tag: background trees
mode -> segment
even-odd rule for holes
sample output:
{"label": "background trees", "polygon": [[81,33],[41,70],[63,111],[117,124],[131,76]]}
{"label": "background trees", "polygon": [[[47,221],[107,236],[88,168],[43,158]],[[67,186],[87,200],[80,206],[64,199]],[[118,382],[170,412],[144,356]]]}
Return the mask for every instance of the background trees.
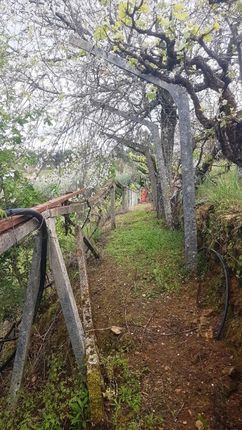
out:
{"label": "background trees", "polygon": [[[239,3],[235,1],[227,3],[221,6],[214,5],[208,8],[207,2],[200,2],[193,5],[184,2],[176,3],[171,7],[165,3],[149,2],[142,1],[138,2],[121,2],[116,10],[112,11],[113,25],[110,20],[96,30],[97,39],[108,38],[113,50],[130,59],[140,71],[153,74],[166,82],[180,85],[186,89],[192,100],[197,118],[206,129],[213,128],[222,148],[225,157],[237,164],[241,164],[241,149],[239,144],[241,137],[241,121],[239,109],[236,100],[236,88],[240,67],[239,28],[241,21],[241,9]],[[210,90],[210,96],[218,99],[218,110],[215,115],[208,116],[201,104],[200,94],[206,89]]]}
{"label": "background trees", "polygon": [[[197,153],[197,179],[201,182],[221,147],[224,157],[240,166],[241,162],[241,149],[240,140],[241,126],[239,97],[241,92],[241,50],[240,35],[241,9],[238,0],[212,4],[204,0],[190,4],[186,1],[177,2],[173,5],[153,0],[119,1],[115,2],[97,1],[84,2],[80,1],[26,1],[3,2],[3,20],[5,24],[6,51],[9,58],[8,82],[16,80],[16,100],[22,100],[21,109],[24,113],[27,109],[36,113],[35,128],[29,126],[26,143],[34,140],[57,149],[82,148],[81,157],[85,157],[87,139],[91,140],[88,160],[81,168],[95,160],[95,154],[101,153],[104,164],[116,145],[124,145],[145,155],[148,163],[155,205],[159,213],[164,212],[168,224],[173,225],[171,199],[174,194],[174,178],[179,189],[180,169],[172,166],[174,143],[178,149],[177,129],[178,112],[173,98],[167,89],[171,85],[189,95],[193,129],[193,145]],[[99,58],[87,55],[80,46],[85,47],[85,43],[94,48],[88,51],[103,53],[102,57],[112,52],[120,62],[125,61],[134,75],[128,75]],[[193,167],[191,159],[186,168],[188,181],[184,179],[183,190],[184,201],[191,188]],[[194,196],[193,191],[187,198],[188,216],[194,210],[194,203],[188,204]],[[179,131],[184,143],[192,138],[188,132],[184,138],[184,128]],[[160,88],[154,85],[159,79],[164,85]],[[180,108],[184,110],[185,105],[181,101]],[[150,83],[144,82],[149,75]],[[75,34],[77,43],[72,43]],[[143,77],[143,82],[136,77]],[[179,105],[180,96],[176,99]],[[182,163],[186,162],[187,154]]]}

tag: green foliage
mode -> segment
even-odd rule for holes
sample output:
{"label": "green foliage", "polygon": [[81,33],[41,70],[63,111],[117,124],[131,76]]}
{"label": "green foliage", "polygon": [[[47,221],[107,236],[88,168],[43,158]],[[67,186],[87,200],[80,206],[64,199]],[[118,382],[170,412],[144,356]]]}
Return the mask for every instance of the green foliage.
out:
{"label": "green foliage", "polygon": [[183,3],[175,3],[173,7],[172,13],[174,18],[178,20],[179,21],[184,21],[188,19],[189,17],[189,13],[186,11],[185,6]]}
{"label": "green foliage", "polygon": [[183,274],[182,231],[170,231],[161,225],[155,218],[155,214],[151,212],[147,212],[143,206],[140,206],[139,210],[127,213],[120,218],[120,225],[118,229],[112,232],[109,242],[105,251],[131,272],[135,270],[138,274],[137,282],[133,290],[138,293],[142,292],[145,297],[150,298],[154,297],[165,291],[178,288],[180,284]]}
{"label": "green foliage", "polygon": [[130,369],[126,359],[119,355],[109,356],[104,362],[108,376],[110,385],[110,389],[108,390],[109,398],[113,406],[113,416],[114,428],[117,430],[122,430],[130,428],[131,430],[133,421],[139,421],[139,417],[141,405],[141,394],[140,389],[139,374]]}
{"label": "green foliage", "polygon": [[[70,226],[71,230],[66,236],[65,232],[64,219],[63,217],[60,217],[56,218],[56,229],[59,241],[63,254],[67,256],[68,255],[72,254],[75,248],[75,236],[72,234],[74,226]],[[75,215],[71,215],[71,220],[74,221],[74,219]]]}
{"label": "green foliage", "polygon": [[103,24],[103,25],[97,27],[94,33],[94,39],[97,41],[101,41],[107,39],[108,24],[107,26],[107,24]]}
{"label": "green foliage", "polygon": [[163,423],[163,418],[160,416],[155,415],[153,412],[145,416],[143,420],[144,424],[144,429],[147,430],[153,430],[159,426],[161,426]]}
{"label": "green foliage", "polygon": [[76,430],[85,429],[87,425],[87,420],[89,404],[88,393],[84,386],[80,388],[82,389],[79,389],[74,392],[73,393],[71,398],[69,402],[70,412],[69,414],[70,424],[72,430]]}
{"label": "green foliage", "polygon": [[100,228],[97,228],[92,236],[92,238],[94,241],[95,242],[99,240],[101,236],[102,232]]}
{"label": "green foliage", "polygon": [[26,288],[30,262],[32,253],[31,250],[33,245],[28,242],[28,244],[19,245],[0,256],[0,266],[1,270],[0,287],[0,321],[7,319],[16,319],[19,315],[20,310],[23,301],[25,289]]}
{"label": "green foliage", "polygon": [[0,141],[2,145],[18,145],[22,142],[21,129],[23,125],[24,125],[32,119],[33,119],[34,115],[30,113],[26,113],[25,115],[21,116],[12,116],[1,107],[0,108]]}
{"label": "green foliage", "polygon": [[110,168],[109,169],[109,177],[114,179],[116,176],[117,170],[117,166],[114,160],[111,164]]}
{"label": "green foliage", "polygon": [[[12,319],[18,317],[23,300],[24,292],[27,285],[27,279],[30,265],[32,244],[28,241],[12,248],[7,252],[0,256],[0,268],[1,272],[0,287],[0,321],[4,319]],[[33,161],[33,156],[29,158],[25,156],[17,158],[16,151],[5,148],[0,150],[0,215],[2,218],[5,214],[4,209],[8,208],[23,207],[32,207],[43,200],[43,196],[35,190],[33,186],[24,175],[22,171],[28,160]]]}
{"label": "green foliage", "polygon": [[222,211],[226,211],[232,207],[241,209],[242,205],[241,196],[241,185],[239,184],[238,175],[237,171],[235,167],[226,172],[222,163],[220,166],[213,168],[211,172],[207,177],[203,184],[199,186],[197,195],[198,199],[202,199],[210,203],[215,205],[218,210]]}
{"label": "green foliage", "polygon": [[109,386],[106,391],[106,395],[113,407],[113,424],[115,430],[152,430],[163,423],[163,418],[152,413],[146,414],[142,411],[142,401],[140,380],[142,372],[138,372],[129,367],[128,360],[121,355],[115,355],[104,358],[104,363],[109,381]]}
{"label": "green foliage", "polygon": [[213,170],[204,183],[198,188],[198,199],[203,203],[207,203],[207,206],[201,206],[201,211],[198,207],[198,225],[200,230],[200,234],[204,245],[218,250],[224,257],[227,265],[233,274],[240,278],[242,273],[241,242],[239,233],[241,225],[241,218],[240,216],[242,208],[241,199],[241,184],[238,178],[237,168],[235,166],[225,173],[223,163],[219,166],[213,167]]}
{"label": "green foliage", "polygon": [[153,86],[155,85],[150,85],[148,88],[148,90],[146,94],[147,99],[150,101],[152,101],[156,99],[157,95],[157,87]]}
{"label": "green foliage", "polygon": [[203,414],[198,414],[197,418],[197,422],[198,420],[201,424],[202,425],[201,430],[208,430],[209,426],[207,420]]}
{"label": "green foliage", "polygon": [[87,427],[89,412],[89,403],[87,390],[78,376],[78,370],[74,367],[73,377],[68,375],[68,371],[63,354],[60,353],[49,357],[46,381],[31,391],[24,390],[21,394],[18,407],[14,416],[2,408],[0,414],[0,428],[7,430],[12,430],[17,428],[20,430],[61,430],[65,428],[72,430],[81,430]]}
{"label": "green foliage", "polygon": [[[167,2],[158,2],[155,7],[156,11],[156,22],[160,28],[160,32],[165,36],[160,39],[158,36],[151,39],[147,38],[145,42],[147,53],[157,61],[161,61],[163,66],[170,70],[170,44],[166,40],[168,37],[173,44],[174,41],[174,55],[177,61],[177,65],[182,64],[184,60],[184,52],[188,53],[189,58],[194,51],[195,53],[198,46],[198,38],[209,46],[217,46],[212,42],[219,42],[221,22],[224,22],[224,17],[228,11],[213,6],[208,13],[207,5],[203,1],[197,0],[192,6],[188,3],[184,1],[175,2],[171,3]],[[119,1],[116,7],[114,5],[114,16],[116,16],[116,20],[112,25],[104,24],[96,28],[95,37],[99,41],[109,38],[112,43],[112,52],[122,51],[122,42],[126,40],[125,35],[131,30],[128,30],[134,26],[148,34],[154,23],[152,8],[149,1],[138,2],[134,0],[128,1]],[[138,68],[137,52],[136,48],[137,44],[135,37],[136,32],[130,32],[130,38],[128,43],[133,49],[124,48],[129,52],[126,58],[131,65]],[[239,23],[240,16],[240,12],[237,5],[240,2],[233,2],[234,4],[230,10],[237,18]],[[156,65],[146,57],[145,61],[149,71],[152,72],[152,69],[159,69],[159,65]],[[189,69],[189,74],[196,74],[196,68],[191,66]],[[150,93],[148,97],[151,101],[155,98],[154,94]],[[138,65],[144,67],[144,62],[142,62]],[[143,53],[140,54],[144,60]],[[201,19],[204,15],[205,19]]]}
{"label": "green foliage", "polygon": [[[43,196],[35,190],[33,186],[23,174],[22,172],[23,168],[23,164],[26,165],[26,157],[21,158],[17,159],[16,152],[10,149],[2,149],[0,152],[0,203],[1,210],[2,209],[13,207],[31,207],[35,205],[40,202]],[[32,162],[32,157],[29,161]]]}

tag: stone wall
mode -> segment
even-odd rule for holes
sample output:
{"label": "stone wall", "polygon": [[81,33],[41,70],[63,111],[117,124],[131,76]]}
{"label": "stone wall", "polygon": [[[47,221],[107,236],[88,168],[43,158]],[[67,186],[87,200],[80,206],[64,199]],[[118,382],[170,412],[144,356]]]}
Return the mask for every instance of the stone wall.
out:
{"label": "stone wall", "polygon": [[231,291],[230,304],[230,310],[225,332],[225,338],[236,348],[242,349],[242,212],[234,211],[231,208],[231,213],[224,213],[216,211],[214,205],[202,205],[197,208],[197,223],[198,229],[199,247],[210,247],[222,254],[226,262],[230,276],[230,285]]}

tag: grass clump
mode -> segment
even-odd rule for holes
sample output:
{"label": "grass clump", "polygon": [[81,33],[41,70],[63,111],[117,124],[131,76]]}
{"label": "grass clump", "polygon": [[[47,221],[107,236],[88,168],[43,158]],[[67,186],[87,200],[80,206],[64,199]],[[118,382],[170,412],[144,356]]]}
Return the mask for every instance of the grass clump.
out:
{"label": "grass clump", "polygon": [[224,168],[222,165],[212,169],[212,172],[208,175],[203,184],[200,185],[198,189],[197,197],[215,205],[218,210],[223,211],[233,208],[241,210],[242,208],[242,188],[239,182],[237,170],[235,167],[224,173]]}
{"label": "grass clump", "polygon": [[[155,213],[147,210],[147,206],[140,206],[138,210],[123,215],[118,218],[118,228],[112,232],[108,243],[106,247],[106,253],[114,258],[121,265],[125,267],[128,271],[132,272],[132,278],[136,278],[134,289],[137,292],[141,290],[149,298],[158,295],[162,292],[178,288],[183,274],[183,236],[181,231],[168,229],[155,219]],[[134,270],[137,276],[133,276]]]}
{"label": "grass clump", "polygon": [[135,371],[129,367],[128,360],[121,355],[116,355],[107,357],[104,362],[109,382],[109,386],[105,393],[113,408],[113,426],[114,430],[153,430],[158,425],[163,423],[163,418],[153,413],[155,412],[145,414],[142,410],[142,400],[140,379],[141,377],[141,372]]}
{"label": "grass clump", "polygon": [[62,354],[53,355],[49,358],[47,376],[46,381],[32,382],[32,386],[22,389],[17,408],[14,414],[9,410],[4,407],[4,399],[1,399],[0,428],[6,430],[61,430],[65,428],[72,430],[79,430],[87,428],[89,419],[89,401],[87,389],[83,384],[76,368],[72,376],[68,374],[64,357]]}

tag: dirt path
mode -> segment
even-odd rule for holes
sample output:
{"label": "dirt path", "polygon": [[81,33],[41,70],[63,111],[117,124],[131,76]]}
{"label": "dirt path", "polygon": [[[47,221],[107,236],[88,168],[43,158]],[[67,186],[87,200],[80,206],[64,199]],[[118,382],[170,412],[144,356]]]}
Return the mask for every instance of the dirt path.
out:
{"label": "dirt path", "polygon": [[[196,308],[196,283],[191,281],[183,284],[178,291],[162,293],[159,297],[150,298],[136,290],[137,271],[129,269],[112,257],[105,255],[101,263],[92,263],[89,267],[89,281],[92,299],[95,326],[100,350],[103,357],[119,355],[127,358],[130,369],[140,375],[141,408],[137,413],[130,412],[130,408],[123,408],[125,418],[121,418],[112,428],[118,429],[151,429],[178,430],[183,429],[242,430],[242,386],[234,360],[233,354],[223,341],[217,341],[210,338],[209,333],[201,324],[201,315]],[[108,328],[112,326],[120,327],[121,334],[115,334]],[[110,403],[116,403],[111,399],[106,408],[111,410]],[[107,379],[107,386],[111,382]]]}

